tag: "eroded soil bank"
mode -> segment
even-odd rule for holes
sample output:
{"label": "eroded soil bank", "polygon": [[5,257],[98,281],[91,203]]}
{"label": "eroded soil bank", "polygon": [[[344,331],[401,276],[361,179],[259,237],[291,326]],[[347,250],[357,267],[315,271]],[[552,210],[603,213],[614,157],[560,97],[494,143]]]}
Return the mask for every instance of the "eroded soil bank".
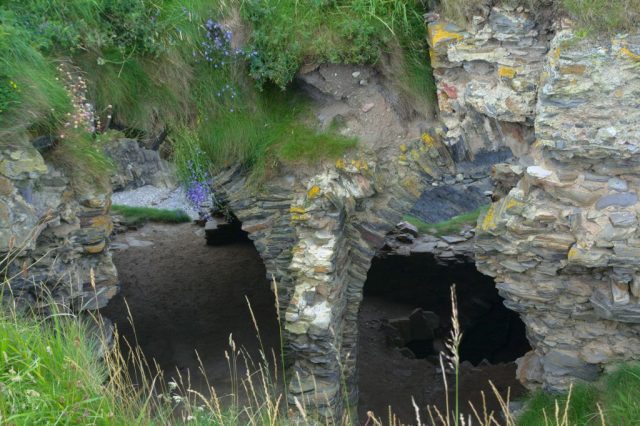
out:
{"label": "eroded soil bank", "polygon": [[[229,335],[257,361],[260,356],[260,347],[247,303],[248,298],[254,311],[264,346],[268,352],[279,353],[279,335],[273,294],[266,279],[264,266],[252,243],[243,236],[226,245],[206,246],[202,228],[190,224],[174,225],[148,224],[139,230],[117,235],[113,241],[114,257],[122,285],[122,291],[102,312],[114,321],[123,336],[131,342],[136,339],[147,357],[155,359],[168,377],[174,376],[178,370],[185,378],[190,372],[192,388],[206,395],[207,385],[199,372],[200,364],[194,351],[198,352],[209,381],[220,395],[230,395],[232,387],[225,351],[229,349]],[[373,273],[377,278],[367,283],[359,322],[360,338],[359,378],[360,396],[358,415],[360,422],[366,422],[366,412],[371,410],[385,419],[389,404],[404,423],[416,423],[411,397],[422,407],[432,403],[444,407],[444,386],[434,358],[410,359],[388,344],[381,324],[389,319],[405,316],[417,307],[433,309],[445,319],[448,315],[448,286],[452,279],[438,269],[431,273],[426,272],[434,267],[419,259],[407,265],[402,259],[389,258],[375,261]],[[514,363],[485,364],[476,366],[466,363],[462,371],[461,386],[461,401],[471,400],[479,407],[481,389],[490,396],[489,379],[503,392],[511,386],[513,395],[519,395],[524,391],[515,380],[515,367]],[[381,293],[379,286],[384,281],[397,297]],[[129,322],[126,301],[133,316],[135,334]],[[489,407],[497,410],[497,403],[489,396]],[[487,352],[486,358],[496,361],[495,354]],[[458,270],[454,276],[465,275],[468,271]],[[430,282],[433,286],[428,292],[423,291]],[[463,299],[461,309],[469,309]],[[414,274],[412,282],[406,281]]]}

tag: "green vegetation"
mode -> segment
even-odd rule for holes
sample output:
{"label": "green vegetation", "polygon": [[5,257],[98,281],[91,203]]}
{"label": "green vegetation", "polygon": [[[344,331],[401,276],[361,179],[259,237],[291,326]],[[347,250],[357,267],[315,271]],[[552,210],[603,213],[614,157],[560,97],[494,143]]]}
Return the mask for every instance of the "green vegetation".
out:
{"label": "green vegetation", "polygon": [[[255,51],[260,52],[251,63],[251,75],[259,82],[271,81],[283,88],[291,81],[298,70],[304,63],[319,63],[376,64],[384,54],[394,54],[394,48],[405,47],[404,55],[424,55],[422,62],[426,56],[424,41],[426,37],[422,14],[426,9],[425,3],[417,0],[351,0],[339,2],[331,1],[311,1],[303,3],[286,0],[248,0],[241,12],[253,27],[251,38]],[[426,73],[421,77],[426,81],[430,80],[430,74]],[[407,57],[406,65],[411,66],[411,57]]]}
{"label": "green vegetation", "polygon": [[559,396],[538,392],[531,397],[527,409],[519,420],[518,426],[536,426],[541,424],[541,413],[546,413],[547,417],[553,418],[556,408],[556,400],[560,407],[567,406],[568,420],[567,424],[581,426],[610,424],[615,425],[627,425],[640,424],[640,406],[637,401],[640,396],[640,365],[636,364],[625,364],[608,374],[595,384],[587,385],[580,385],[573,388],[570,394]]}
{"label": "green vegetation", "polygon": [[640,25],[640,0],[618,0],[614,1],[606,0],[562,0],[561,7],[578,23],[578,33],[584,35],[610,34],[618,32],[637,30]]}
{"label": "green vegetation", "polygon": [[141,424],[145,412],[139,410],[142,406],[132,387],[125,397],[109,378],[110,371],[97,357],[99,340],[90,337],[86,323],[70,316],[59,313],[52,315],[49,320],[42,321],[30,316],[16,314],[5,305],[0,312],[0,417],[0,423],[10,425],[59,424],[97,424],[110,425]]}
{"label": "green vegetation", "polygon": [[112,213],[122,215],[127,223],[134,225],[140,225],[150,221],[151,222],[170,223],[182,223],[191,222],[191,218],[182,210],[178,209],[174,210],[152,208],[146,207],[135,207],[120,205],[113,205],[111,209]]}
{"label": "green vegetation", "polygon": [[190,183],[194,172],[187,165],[186,153],[199,153],[191,160],[208,172],[239,161],[259,175],[280,162],[312,161],[339,156],[356,144],[333,129],[319,131],[310,126],[305,105],[291,85],[295,73],[306,63],[336,62],[385,66],[396,78],[399,89],[423,103],[433,101],[435,90],[429,66],[422,15],[426,8],[421,0],[365,0],[293,2],[286,0],[161,0],[35,0],[31,1],[5,0],[0,7],[0,138],[7,141],[18,134],[54,135],[78,153],[85,152],[85,132],[93,139],[114,123],[128,135],[153,138],[166,130],[184,181]]}
{"label": "green vegetation", "polygon": [[405,215],[404,220],[417,227],[420,232],[440,236],[450,234],[457,234],[461,230],[463,226],[468,225],[475,227],[479,216],[487,210],[488,206],[484,205],[470,212],[455,216],[445,221],[434,223],[427,223],[418,218],[410,215]]}

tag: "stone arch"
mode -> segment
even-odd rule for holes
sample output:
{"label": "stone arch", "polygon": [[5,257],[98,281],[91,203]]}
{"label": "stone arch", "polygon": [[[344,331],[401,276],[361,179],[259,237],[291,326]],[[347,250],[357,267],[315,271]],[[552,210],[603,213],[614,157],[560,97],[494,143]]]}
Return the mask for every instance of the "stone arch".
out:
{"label": "stone arch", "polygon": [[290,396],[306,403],[324,417],[341,418],[344,404],[357,402],[357,321],[363,286],[373,257],[384,242],[385,237],[411,208],[420,195],[424,185],[443,172],[451,172],[453,164],[448,151],[431,131],[409,146],[402,145],[396,153],[391,150],[377,155],[362,153],[352,160],[341,159],[313,176],[282,176],[271,180],[256,191],[247,187],[247,178],[239,168],[226,170],[214,179],[213,188],[218,202],[223,204],[237,216],[263,258],[269,275],[277,284],[280,317],[285,333],[285,354],[289,366]]}

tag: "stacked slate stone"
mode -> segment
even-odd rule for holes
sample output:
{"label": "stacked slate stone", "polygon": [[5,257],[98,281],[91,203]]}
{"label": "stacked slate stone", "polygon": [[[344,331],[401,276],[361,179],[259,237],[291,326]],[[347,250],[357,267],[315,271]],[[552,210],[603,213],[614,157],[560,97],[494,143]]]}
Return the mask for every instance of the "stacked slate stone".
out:
{"label": "stacked slate stone", "polygon": [[536,139],[531,155],[534,163],[526,168],[516,187],[493,205],[479,223],[476,259],[479,270],[494,277],[507,306],[521,314],[534,350],[520,360],[519,373],[521,381],[533,386],[541,384],[552,390],[565,389],[575,379],[594,380],[603,369],[615,363],[640,357],[640,233],[637,217],[640,207],[637,194],[640,182],[640,35],[628,35],[598,40],[579,39],[567,28],[556,35],[546,58],[538,93],[535,121]]}
{"label": "stacked slate stone", "polygon": [[285,357],[289,366],[291,404],[296,398],[326,418],[341,418],[345,403],[354,404],[357,400],[357,318],[366,276],[373,257],[384,243],[385,237],[411,208],[422,192],[425,169],[442,173],[450,164],[446,149],[438,139],[426,134],[423,138],[386,151],[388,157],[381,159],[379,155],[362,151],[354,154],[355,158],[343,158],[311,175],[289,173],[274,177],[258,188],[250,184],[241,168],[230,169],[213,178],[213,190],[218,206],[223,205],[238,218],[264,260],[268,277],[275,280],[285,336]]}
{"label": "stacked slate stone", "polygon": [[[57,169],[42,156],[27,139],[16,138],[9,143],[0,142],[0,258],[11,260],[2,264],[11,280],[11,293],[20,305],[35,306],[52,298],[55,302],[78,311],[103,307],[117,291],[117,273],[107,249],[108,238],[112,230],[112,223],[108,211],[110,204],[110,191],[85,184],[81,190],[73,186],[63,171]],[[95,289],[90,282],[91,269],[95,276]]]}
{"label": "stacked slate stone", "polygon": [[437,236],[426,233],[419,233],[416,227],[406,222],[401,222],[386,236],[384,245],[377,253],[377,257],[421,255],[426,254],[432,255],[437,263],[443,265],[450,265],[473,262],[475,249],[474,242],[475,231],[471,226],[465,225],[459,232],[448,235]]}
{"label": "stacked slate stone", "polygon": [[450,147],[456,162],[474,158],[478,153],[495,151],[503,147],[508,147],[511,153],[519,157],[525,157],[534,138],[533,125],[538,82],[550,38],[549,29],[536,23],[532,16],[521,8],[516,9],[505,6],[489,9],[486,16],[472,16],[470,28],[463,29],[434,16],[428,26],[431,62],[437,86],[439,116],[444,126],[444,141]]}
{"label": "stacked slate stone", "polygon": [[118,191],[138,188],[147,185],[151,185],[160,188],[175,188],[177,184],[175,171],[171,164],[161,158],[158,151],[144,148],[139,141],[134,139],[121,138],[108,141],[102,146],[103,150],[113,161],[115,166],[110,180],[114,191]]}

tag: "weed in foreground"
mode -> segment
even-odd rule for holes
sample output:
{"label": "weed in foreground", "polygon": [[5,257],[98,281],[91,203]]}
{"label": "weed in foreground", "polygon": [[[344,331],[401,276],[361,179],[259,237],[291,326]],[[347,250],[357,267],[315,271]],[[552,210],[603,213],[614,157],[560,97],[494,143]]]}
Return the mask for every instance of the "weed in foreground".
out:
{"label": "weed in foreground", "polygon": [[[219,395],[214,384],[207,382],[206,391],[193,389],[191,373],[163,372],[155,362],[146,358],[136,343],[120,338],[116,329],[113,341],[103,318],[94,312],[75,313],[68,307],[55,303],[49,293],[40,295],[38,306],[46,306],[45,315],[19,308],[11,292],[11,279],[7,266],[23,253],[27,244],[18,245],[12,243],[9,252],[0,261],[2,272],[2,294],[0,318],[0,419],[2,423],[19,425],[42,424],[68,424],[143,425],[159,424],[232,425],[352,425],[358,421],[346,415],[337,421],[314,417],[314,406],[305,405],[305,400],[293,398],[294,405],[289,406],[283,357],[284,341],[281,334],[280,355],[265,352],[257,322],[252,313],[253,323],[261,350],[258,359],[252,359],[247,351],[237,346],[230,335],[226,354],[232,385],[231,395]],[[501,406],[501,413],[487,412],[486,403],[481,407],[469,406],[473,415],[462,416],[458,391],[460,330],[454,286],[451,290],[453,328],[446,345],[448,353],[441,356],[441,366],[447,399],[444,413],[436,407],[427,407],[428,419],[421,419],[421,410],[413,399],[417,424],[437,426],[470,425],[490,426],[541,425],[549,426],[606,425],[609,420],[616,424],[635,424],[640,418],[636,403],[640,380],[640,366],[624,366],[609,376],[601,388],[572,387],[565,397],[534,396],[526,413],[516,421],[509,411],[509,393],[504,399],[492,383],[492,389]],[[366,425],[401,426],[391,410],[386,421],[369,412]],[[454,377],[453,400],[449,399],[449,379]],[[201,361],[199,373],[207,380]],[[95,292],[94,276],[91,272],[91,283]],[[166,374],[172,374],[167,382]]]}

